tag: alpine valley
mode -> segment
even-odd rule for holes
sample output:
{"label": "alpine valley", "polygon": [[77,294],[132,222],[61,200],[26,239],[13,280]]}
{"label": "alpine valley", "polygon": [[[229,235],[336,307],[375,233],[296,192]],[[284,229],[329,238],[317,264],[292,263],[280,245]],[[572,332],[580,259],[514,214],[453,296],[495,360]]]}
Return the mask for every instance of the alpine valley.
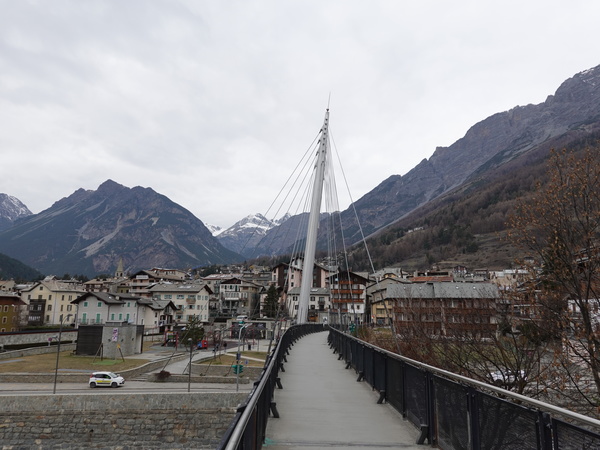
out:
{"label": "alpine valley", "polygon": [[[404,176],[392,175],[340,214],[345,242],[351,249],[350,265],[353,270],[369,270],[365,252],[356,245],[365,235],[376,266],[392,265],[423,270],[432,265],[462,264],[474,267],[507,268],[519,252],[501,241],[506,219],[517,199],[528,196],[536,182],[543,179],[546,160],[552,148],[579,150],[585,147],[597,148],[600,135],[600,65],[570,77],[542,104],[521,106],[492,115],[471,127],[463,137],[449,147],[438,147],[429,159],[425,159]],[[76,273],[91,276],[101,273],[113,273],[121,258],[127,271],[156,267],[192,268],[201,266],[239,262],[260,256],[272,257],[288,252],[294,242],[295,231],[301,222],[301,216],[285,217],[275,223],[260,215],[248,216],[226,230],[211,231],[190,212],[149,188],[128,188],[108,179],[93,192],[80,189],[38,214],[33,214],[13,196],[0,194],[0,252],[46,274]],[[398,148],[398,158],[411,149]]]}

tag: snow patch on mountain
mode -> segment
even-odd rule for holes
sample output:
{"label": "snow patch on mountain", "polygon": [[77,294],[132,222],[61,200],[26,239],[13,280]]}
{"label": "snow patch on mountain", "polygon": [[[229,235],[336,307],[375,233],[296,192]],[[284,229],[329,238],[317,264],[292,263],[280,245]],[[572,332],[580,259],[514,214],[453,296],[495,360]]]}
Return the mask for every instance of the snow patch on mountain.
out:
{"label": "snow patch on mountain", "polygon": [[32,215],[32,213],[18,198],[6,194],[0,193],[0,231],[11,227],[14,221],[20,218]]}
{"label": "snow patch on mountain", "polygon": [[30,210],[18,199],[16,197],[5,194],[0,193],[0,217],[4,217],[14,221],[15,220],[20,217],[27,216],[32,214]]}
{"label": "snow patch on mountain", "polygon": [[258,244],[268,231],[289,219],[290,215],[288,214],[277,220],[269,220],[263,215],[258,213],[249,215],[240,220],[230,227],[216,235],[220,243],[228,249],[241,253],[246,250],[252,249]]}
{"label": "snow patch on mountain", "polygon": [[216,237],[217,236],[224,231],[226,230],[216,225],[214,225],[205,223],[206,228],[209,230],[212,235]]}

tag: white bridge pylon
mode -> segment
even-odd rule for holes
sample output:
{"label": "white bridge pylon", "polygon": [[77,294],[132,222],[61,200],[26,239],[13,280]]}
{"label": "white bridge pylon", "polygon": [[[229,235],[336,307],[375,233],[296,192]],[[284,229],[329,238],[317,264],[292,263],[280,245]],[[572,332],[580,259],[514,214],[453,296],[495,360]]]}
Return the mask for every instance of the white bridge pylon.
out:
{"label": "white bridge pylon", "polygon": [[296,322],[302,324],[308,322],[308,315],[310,294],[313,282],[313,273],[318,231],[326,165],[329,149],[329,136],[328,132],[329,120],[329,109],[327,109],[321,133],[316,164],[314,168],[314,179],[305,247],[302,277]]}

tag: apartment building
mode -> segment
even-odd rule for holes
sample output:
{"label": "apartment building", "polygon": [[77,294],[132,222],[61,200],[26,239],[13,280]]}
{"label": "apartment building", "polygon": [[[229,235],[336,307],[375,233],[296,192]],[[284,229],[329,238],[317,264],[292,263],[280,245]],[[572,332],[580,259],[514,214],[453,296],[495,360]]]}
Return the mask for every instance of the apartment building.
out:
{"label": "apartment building", "polygon": [[202,322],[209,323],[209,302],[213,292],[207,284],[203,283],[196,283],[186,282],[184,283],[159,283],[150,287],[149,290],[154,300],[172,301],[175,306],[175,315],[174,320],[179,324],[184,324],[189,322],[189,317],[192,316],[198,317]]}

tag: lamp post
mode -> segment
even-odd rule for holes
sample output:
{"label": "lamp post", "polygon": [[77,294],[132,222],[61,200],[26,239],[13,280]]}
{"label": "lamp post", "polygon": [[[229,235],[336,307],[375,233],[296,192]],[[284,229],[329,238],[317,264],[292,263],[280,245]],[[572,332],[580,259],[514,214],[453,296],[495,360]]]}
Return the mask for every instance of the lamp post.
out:
{"label": "lamp post", "polygon": [[241,356],[240,347],[242,331],[246,328],[252,324],[244,324],[246,325],[241,325],[240,328],[238,336],[238,348],[236,356],[236,392],[239,391],[239,380],[240,364],[240,360]]}
{"label": "lamp post", "polygon": [[193,344],[193,340],[189,337],[188,341],[190,349],[190,355],[188,373],[188,394],[190,391],[191,382],[192,364],[192,360]]}
{"label": "lamp post", "polygon": [[53,390],[53,394],[57,393],[56,392],[57,378],[59,363],[59,359],[61,343],[62,327],[65,320],[69,320],[69,319],[72,315],[73,314],[68,314],[67,316],[63,318],[60,322],[58,340],[57,351],[56,362],[55,373]]}

